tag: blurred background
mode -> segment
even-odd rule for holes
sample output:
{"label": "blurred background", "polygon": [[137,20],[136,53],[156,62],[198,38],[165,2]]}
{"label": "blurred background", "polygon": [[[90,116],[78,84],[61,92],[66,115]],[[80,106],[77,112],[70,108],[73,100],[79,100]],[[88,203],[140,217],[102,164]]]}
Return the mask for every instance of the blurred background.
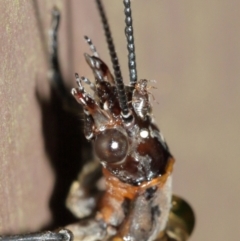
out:
{"label": "blurred background", "polygon": [[[239,0],[203,0],[199,1],[183,0],[133,0],[132,5],[134,30],[136,49],[138,77],[156,81],[157,90],[151,90],[155,98],[153,112],[156,122],[160,127],[176,160],[174,172],[174,192],[189,201],[195,211],[197,220],[195,230],[190,240],[200,241],[207,240],[240,240],[240,210],[240,180],[239,176],[240,164],[238,160],[240,155],[240,110],[239,106],[240,96],[240,19],[239,14],[240,4]],[[62,13],[60,32],[60,57],[64,75],[69,88],[75,85],[73,75],[76,72],[93,80],[91,72],[84,61],[83,52],[90,52],[82,36],[87,34],[96,46],[101,58],[111,67],[110,61],[99,17],[93,0],[46,0],[18,1],[0,1],[0,3],[0,122],[0,232],[36,231],[46,226],[52,219],[49,203],[56,177],[54,168],[51,164],[43,136],[43,118],[44,112],[36,97],[36,91],[46,103],[50,98],[50,91],[47,79],[47,43],[51,9],[55,4]],[[125,80],[128,81],[127,56],[124,26],[123,4],[121,0],[103,0],[111,27]],[[48,114],[52,127],[49,132],[54,129],[53,112],[49,109]],[[50,145],[54,152],[56,145]],[[70,158],[67,164],[71,165]]]}

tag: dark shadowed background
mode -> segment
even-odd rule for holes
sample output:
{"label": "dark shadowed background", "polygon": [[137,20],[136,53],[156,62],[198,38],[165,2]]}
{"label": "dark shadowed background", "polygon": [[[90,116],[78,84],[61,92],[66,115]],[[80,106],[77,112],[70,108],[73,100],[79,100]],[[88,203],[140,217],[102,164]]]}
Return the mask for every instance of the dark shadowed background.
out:
{"label": "dark shadowed background", "polygon": [[[197,218],[197,225],[191,240],[199,241],[208,240],[239,240],[240,236],[239,226],[240,222],[240,191],[239,176],[240,164],[239,160],[240,110],[239,106],[240,96],[240,19],[239,14],[240,4],[239,0],[203,0],[199,1],[183,0],[132,0],[138,74],[139,78],[145,78],[156,81],[157,90],[151,90],[155,98],[153,113],[158,124],[164,134],[170,148],[177,161],[174,172],[174,192],[188,200],[194,208]],[[7,1],[0,1],[0,227],[0,233],[12,233],[37,230],[56,225],[62,225],[74,218],[65,210],[62,197],[66,195],[70,179],[76,177],[78,169],[87,157],[84,140],[78,135],[81,128],[81,116],[76,118],[64,112],[57,97],[52,93],[47,79],[48,67],[47,51],[51,9],[55,4],[63,14],[60,31],[61,62],[68,87],[75,86],[73,75],[75,71],[93,80],[92,75],[84,60],[83,52],[90,52],[83,39],[83,34],[91,37],[102,58],[110,65],[108,53],[99,18],[93,0],[21,0]],[[124,78],[128,82],[127,55],[125,40],[123,8],[121,0],[102,0],[105,4],[123,71]]]}

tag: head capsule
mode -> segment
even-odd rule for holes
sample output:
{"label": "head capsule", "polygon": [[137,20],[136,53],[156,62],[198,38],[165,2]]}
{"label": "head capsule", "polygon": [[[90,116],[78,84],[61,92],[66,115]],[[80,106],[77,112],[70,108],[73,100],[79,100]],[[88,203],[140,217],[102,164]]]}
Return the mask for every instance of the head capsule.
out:
{"label": "head capsule", "polygon": [[[106,75],[103,73],[110,73],[109,68],[106,69],[106,64],[96,66],[104,66],[104,69],[97,69],[98,75],[94,74],[96,80],[93,86],[93,96],[86,92],[82,84],[84,77],[80,78],[76,74],[78,88],[73,89],[72,93],[76,99],[83,107],[85,111],[85,137],[92,140],[96,156],[105,168],[121,180],[134,185],[138,185],[144,181],[148,181],[160,175],[164,174],[168,160],[171,155],[165,142],[160,132],[153,122],[151,115],[151,106],[149,100],[149,95],[147,89],[147,80],[138,80],[134,87],[124,85],[124,89],[127,97],[127,106],[132,117],[127,123],[122,115],[120,100],[117,94],[116,86],[109,78],[110,74]],[[93,71],[96,71],[93,62],[96,58],[88,55],[88,62]]]}
{"label": "head capsule", "polygon": [[[85,37],[93,53],[92,56],[85,54],[85,59],[92,70],[95,78],[95,84],[84,77],[80,78],[76,75],[78,88],[73,89],[72,93],[77,101],[83,106],[85,115],[85,126],[84,130],[86,138],[93,141],[95,153],[104,167],[122,181],[135,185],[148,181],[166,172],[166,167],[171,156],[167,146],[158,129],[152,121],[148,89],[147,85],[148,81],[144,79],[137,80],[137,74],[135,56],[135,50],[130,2],[129,0],[124,0],[125,12],[125,34],[127,39],[130,86],[124,84],[115,48],[106,16],[101,1],[96,1],[99,9],[112,63],[114,73],[114,77],[105,63],[100,59],[94,46],[89,38]],[[94,93],[92,96],[85,91],[82,82],[89,84]]]}

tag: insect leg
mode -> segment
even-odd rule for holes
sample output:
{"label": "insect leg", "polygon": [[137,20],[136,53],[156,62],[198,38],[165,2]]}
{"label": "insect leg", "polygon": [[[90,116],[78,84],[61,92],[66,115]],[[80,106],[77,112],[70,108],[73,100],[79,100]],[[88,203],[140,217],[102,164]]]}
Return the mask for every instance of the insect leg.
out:
{"label": "insect leg", "polygon": [[90,161],[85,165],[79,175],[78,180],[74,181],[71,186],[66,202],[67,208],[78,218],[83,218],[88,216],[92,214],[95,209],[97,201],[100,195],[104,188],[99,185],[97,185],[102,176],[101,167],[100,163],[96,161]]}
{"label": "insect leg", "polygon": [[50,241],[69,241],[73,240],[73,237],[72,232],[66,229],[62,229],[58,232],[50,232],[50,231],[34,233],[17,235],[1,236],[0,235],[0,240],[3,241],[43,241],[41,240]]}
{"label": "insect leg", "polygon": [[70,90],[65,86],[62,74],[60,68],[60,66],[58,54],[58,30],[60,22],[60,13],[58,9],[57,8],[53,8],[52,13],[52,21],[51,28],[49,32],[50,40],[49,52],[50,52],[49,60],[50,68],[50,81],[53,88],[61,99],[65,108],[70,111],[77,113],[79,112],[79,105],[76,104],[76,102],[70,93]]}

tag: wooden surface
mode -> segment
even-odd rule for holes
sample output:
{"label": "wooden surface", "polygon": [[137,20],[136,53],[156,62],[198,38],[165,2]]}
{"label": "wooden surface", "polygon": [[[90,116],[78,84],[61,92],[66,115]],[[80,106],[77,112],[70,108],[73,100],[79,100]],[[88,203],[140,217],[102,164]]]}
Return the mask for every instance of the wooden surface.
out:
{"label": "wooden surface", "polygon": [[0,40],[0,101],[1,105],[0,110],[0,197],[0,232],[17,232],[27,230],[36,230],[50,220],[50,213],[48,207],[49,197],[53,187],[53,172],[49,165],[45,151],[42,134],[41,111],[36,96],[37,81],[41,82],[47,89],[46,78],[47,71],[46,50],[46,45],[42,41],[46,36],[46,30],[49,25],[50,18],[49,13],[51,6],[50,2],[41,5],[38,10],[45,16],[41,16],[41,20],[43,35],[40,31],[33,1],[1,1],[0,5],[0,31],[1,35]]}
{"label": "wooden surface", "polygon": [[[154,113],[156,121],[160,126],[177,161],[174,176],[174,189],[176,193],[186,198],[194,207],[197,217],[197,226],[191,240],[199,241],[206,240],[239,240],[240,236],[238,225],[240,221],[238,213],[240,198],[239,172],[240,168],[239,128],[240,118],[239,102],[240,90],[240,49],[239,14],[240,2],[236,0],[227,1],[207,0],[198,1],[184,0],[177,1],[171,0],[138,0],[132,2],[139,78],[156,79],[158,89],[152,92],[156,99],[154,106]],[[43,101],[51,97],[47,77],[47,59],[46,55],[47,33],[50,23],[50,11],[53,5],[57,5],[63,13],[63,19],[60,32],[61,36],[61,59],[65,75],[69,86],[74,85],[73,73],[77,72],[93,80],[91,73],[84,62],[82,52],[90,52],[81,37],[85,34],[91,37],[101,56],[110,65],[104,37],[93,1],[85,0],[58,1],[47,0],[43,1],[0,1],[0,104],[0,233],[5,232],[34,231],[44,227],[57,217],[49,206],[56,182],[61,185],[57,164],[52,162],[53,153],[58,153],[59,147],[56,141],[55,124],[60,125],[63,118],[55,113],[56,106]],[[121,1],[104,0],[111,24],[125,79],[128,79],[125,38],[123,34],[123,18]],[[64,162],[64,168],[72,162],[70,156],[68,162]],[[40,92],[41,99],[37,98],[36,91]]]}

